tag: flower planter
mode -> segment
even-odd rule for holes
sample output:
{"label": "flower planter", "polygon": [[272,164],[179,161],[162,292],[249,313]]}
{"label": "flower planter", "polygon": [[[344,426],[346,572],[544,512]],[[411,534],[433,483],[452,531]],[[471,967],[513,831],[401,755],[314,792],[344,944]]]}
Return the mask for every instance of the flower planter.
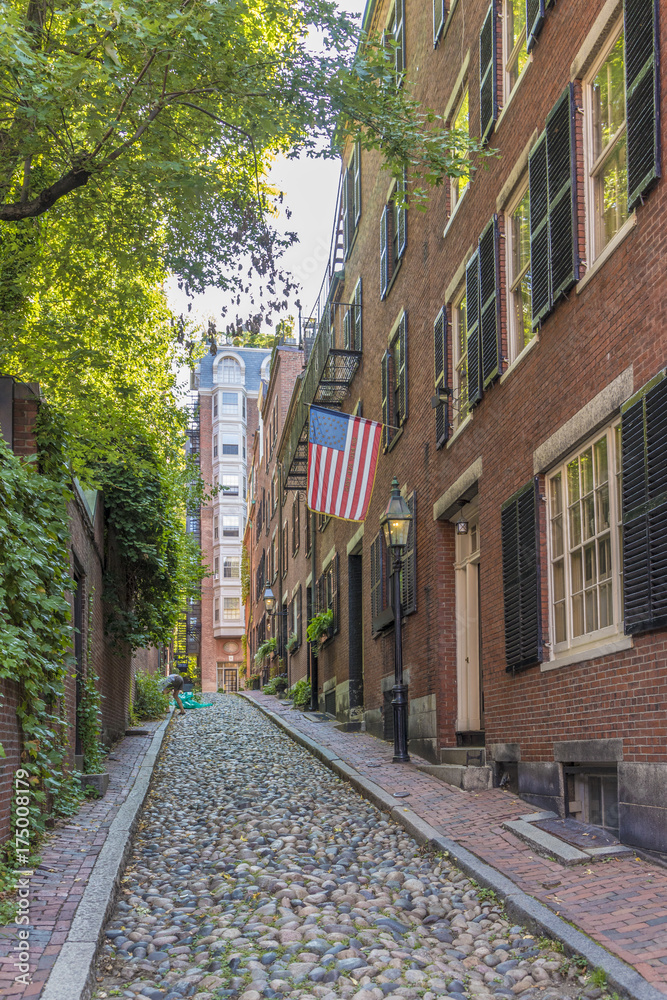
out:
{"label": "flower planter", "polygon": [[94,774],[81,774],[80,778],[81,782],[82,788],[90,787],[96,790],[98,797],[103,797],[108,788],[110,777],[108,772]]}

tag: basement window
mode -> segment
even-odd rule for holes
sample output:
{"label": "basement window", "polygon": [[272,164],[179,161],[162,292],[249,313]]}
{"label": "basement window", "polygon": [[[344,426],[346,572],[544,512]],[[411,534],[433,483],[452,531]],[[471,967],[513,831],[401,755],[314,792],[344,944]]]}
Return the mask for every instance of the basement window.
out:
{"label": "basement window", "polygon": [[566,765],[564,769],[567,797],[567,815],[582,822],[603,828],[616,837],[619,833],[618,806],[618,780],[616,764],[600,763]]}

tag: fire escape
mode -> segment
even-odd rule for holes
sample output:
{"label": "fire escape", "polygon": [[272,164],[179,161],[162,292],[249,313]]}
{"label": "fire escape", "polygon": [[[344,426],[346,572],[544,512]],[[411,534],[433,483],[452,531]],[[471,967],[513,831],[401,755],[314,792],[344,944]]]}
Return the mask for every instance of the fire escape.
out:
{"label": "fire escape", "polygon": [[[201,594],[187,598],[185,609],[177,621],[174,644],[174,662],[176,669],[185,672],[189,665],[189,657],[198,656],[200,651],[202,625],[201,620]],[[188,422],[186,433],[186,456],[198,470],[200,462],[200,418],[199,401],[195,399],[187,404]],[[188,507],[186,514],[186,532],[193,537],[197,547],[201,548],[201,524],[200,507]]]}
{"label": "fire escape", "polygon": [[343,201],[339,187],[334,229],[328,265],[316,303],[307,318],[301,321],[301,341],[309,355],[307,366],[303,375],[291,431],[284,453],[285,489],[306,491],[307,481],[309,405],[339,409],[348,395],[349,387],[361,361],[361,305],[342,302],[339,297],[343,290],[345,254],[343,234],[345,221],[343,211]]}

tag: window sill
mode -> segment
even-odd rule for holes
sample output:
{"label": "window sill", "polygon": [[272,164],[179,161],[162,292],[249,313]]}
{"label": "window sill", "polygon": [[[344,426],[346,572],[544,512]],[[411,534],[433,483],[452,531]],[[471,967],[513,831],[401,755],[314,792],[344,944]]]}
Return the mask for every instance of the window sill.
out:
{"label": "window sill", "polygon": [[620,634],[619,636],[596,646],[573,650],[569,650],[561,655],[557,655],[552,661],[543,662],[540,666],[541,672],[546,672],[570,665],[603,657],[632,648],[634,644],[632,636]]}
{"label": "window sill", "polygon": [[390,452],[401,437],[402,437],[404,429],[402,425],[394,434],[388,444],[386,448],[385,453]]}
{"label": "window sill", "polygon": [[539,341],[539,336],[537,330],[532,339],[522,349],[513,361],[509,365],[507,369],[503,373],[500,379],[500,383],[502,384],[521,362],[530,351],[536,346]]}
{"label": "window sill", "polygon": [[494,132],[498,130],[511,104],[533,61],[533,52],[528,54],[527,60],[512,89],[496,121],[495,125]]}
{"label": "window sill", "polygon": [[637,219],[636,210],[632,213],[617,233],[598,256],[582,278],[575,287],[577,295],[581,294],[588,283],[602,267],[615,250],[624,240],[636,226]]}
{"label": "window sill", "polygon": [[446,444],[446,448],[449,448],[463,431],[467,427],[472,423],[473,415],[471,411],[466,417],[458,426],[451,436],[449,438]]}
{"label": "window sill", "polygon": [[457,202],[453,212],[452,212],[443,232],[443,237],[445,239],[456,217],[460,207],[464,201],[466,195],[470,189],[472,181],[469,181],[463,193]]}

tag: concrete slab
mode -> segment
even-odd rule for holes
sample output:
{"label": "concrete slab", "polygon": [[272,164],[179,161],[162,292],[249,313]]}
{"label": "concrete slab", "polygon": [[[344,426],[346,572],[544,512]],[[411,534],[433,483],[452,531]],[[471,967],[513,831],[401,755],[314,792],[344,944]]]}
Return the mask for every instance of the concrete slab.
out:
{"label": "concrete slab", "polygon": [[505,821],[502,826],[530,845],[537,852],[550,855],[563,865],[578,864],[589,860],[588,854],[568,844],[556,837],[543,831],[524,820]]}

